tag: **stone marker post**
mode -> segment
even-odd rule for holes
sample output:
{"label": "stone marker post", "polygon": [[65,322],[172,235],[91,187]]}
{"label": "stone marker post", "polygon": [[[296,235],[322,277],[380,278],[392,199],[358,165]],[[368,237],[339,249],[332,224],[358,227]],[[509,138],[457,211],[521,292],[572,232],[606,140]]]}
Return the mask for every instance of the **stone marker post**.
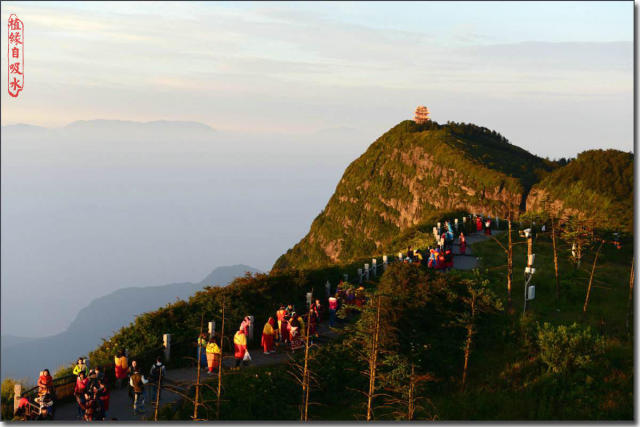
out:
{"label": "stone marker post", "polygon": [[170,357],[171,351],[170,353],[171,343],[171,334],[163,334],[163,340],[164,356],[165,362],[169,362],[170,361]]}
{"label": "stone marker post", "polygon": [[17,410],[20,398],[21,398],[22,390],[22,385],[18,383],[14,385],[14,414],[16,410]]}

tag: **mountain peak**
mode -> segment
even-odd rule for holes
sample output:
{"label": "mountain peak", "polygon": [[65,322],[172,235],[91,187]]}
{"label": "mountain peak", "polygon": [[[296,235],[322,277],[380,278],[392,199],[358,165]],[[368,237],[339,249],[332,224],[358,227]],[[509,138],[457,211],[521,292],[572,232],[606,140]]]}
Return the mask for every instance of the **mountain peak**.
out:
{"label": "mountain peak", "polygon": [[432,220],[435,215],[456,210],[466,210],[496,214],[506,202],[514,206],[522,205],[529,188],[538,180],[539,174],[552,170],[554,165],[510,143],[500,133],[472,124],[449,122],[443,125],[431,120],[406,120],[399,123],[380,137],[358,158],[348,166],[325,208],[312,223],[309,233],[299,243],[278,259],[273,268],[300,267],[317,267],[336,262],[346,262],[391,250],[396,237],[411,228]]}

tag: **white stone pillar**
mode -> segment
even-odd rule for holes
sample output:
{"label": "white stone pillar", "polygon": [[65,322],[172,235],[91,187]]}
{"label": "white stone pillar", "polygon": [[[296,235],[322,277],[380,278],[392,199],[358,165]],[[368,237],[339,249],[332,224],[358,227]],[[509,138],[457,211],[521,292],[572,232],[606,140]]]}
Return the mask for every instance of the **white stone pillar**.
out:
{"label": "white stone pillar", "polygon": [[164,334],[163,337],[163,341],[164,355],[165,363],[170,361],[170,357],[171,351],[170,352],[171,346],[171,334]]}
{"label": "white stone pillar", "polygon": [[22,385],[18,383],[14,385],[14,414],[16,410],[17,410],[20,398],[21,398],[22,390]]}

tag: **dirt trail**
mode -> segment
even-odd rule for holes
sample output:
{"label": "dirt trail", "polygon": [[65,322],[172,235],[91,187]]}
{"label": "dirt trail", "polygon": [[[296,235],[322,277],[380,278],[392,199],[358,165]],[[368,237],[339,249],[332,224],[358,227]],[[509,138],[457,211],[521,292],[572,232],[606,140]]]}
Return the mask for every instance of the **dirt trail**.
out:
{"label": "dirt trail", "polygon": [[[470,270],[478,266],[478,258],[473,255],[473,251],[472,244],[479,242],[484,241],[490,238],[482,233],[473,233],[467,237],[467,247],[465,255],[460,255],[458,246],[456,243],[454,250],[455,254],[454,261],[454,268],[462,270]],[[502,233],[502,230],[492,230],[492,234],[495,235]]]}

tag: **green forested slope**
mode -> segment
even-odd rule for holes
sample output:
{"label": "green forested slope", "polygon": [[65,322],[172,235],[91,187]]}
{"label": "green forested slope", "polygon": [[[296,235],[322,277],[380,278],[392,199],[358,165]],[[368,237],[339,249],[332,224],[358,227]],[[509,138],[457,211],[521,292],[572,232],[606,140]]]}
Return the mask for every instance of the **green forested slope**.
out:
{"label": "green forested slope", "polygon": [[325,208],[314,221],[307,236],[279,259],[273,266],[278,269],[290,267],[316,267],[331,263],[348,261],[389,250],[392,239],[403,231],[437,217],[439,213],[456,210],[497,214],[506,201],[518,206],[531,185],[556,165],[511,144],[497,132],[470,124],[458,123],[438,124],[434,122],[419,125],[411,121],[404,121],[392,128],[371,145],[366,152],[349,165]]}
{"label": "green forested slope", "polygon": [[599,220],[601,225],[613,228],[621,228],[631,232],[633,224],[633,154],[611,149],[607,150],[590,150],[579,154],[577,158],[565,166],[554,171],[533,187],[527,201],[527,210],[538,210],[543,209],[545,204],[550,204],[555,211],[563,210],[567,213],[579,213]]}

